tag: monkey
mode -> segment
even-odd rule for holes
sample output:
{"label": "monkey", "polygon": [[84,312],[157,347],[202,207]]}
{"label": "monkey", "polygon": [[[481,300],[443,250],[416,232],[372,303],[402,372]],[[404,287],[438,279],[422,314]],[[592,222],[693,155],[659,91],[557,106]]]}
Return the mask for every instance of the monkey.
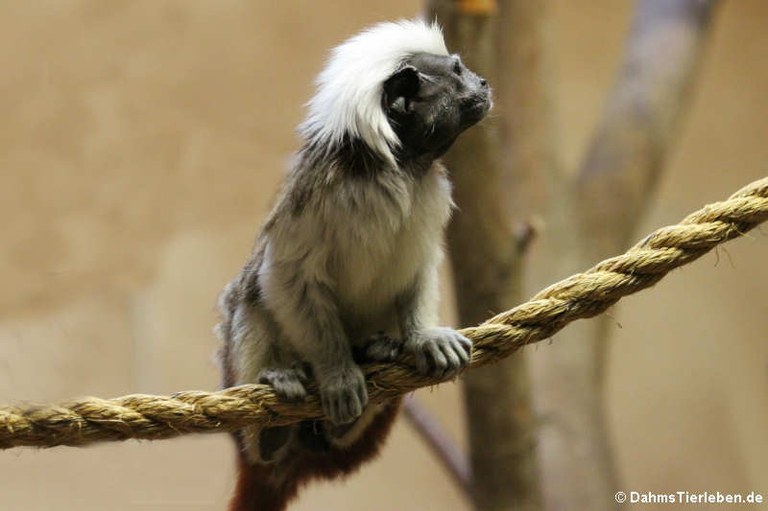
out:
{"label": "monkey", "polygon": [[317,384],[325,418],[282,427],[246,428],[234,434],[238,455],[238,479],[229,509],[233,511],[281,511],[302,485],[313,478],[336,478],[350,473],[378,452],[399,409],[400,400],[369,404],[361,363],[391,361],[402,353],[411,354],[419,372],[446,380],[456,376],[470,361],[471,342],[455,330],[437,325],[437,270],[442,257],[443,233],[454,206],[448,173],[438,160],[462,132],[482,120],[492,106],[492,93],[487,81],[466,67],[459,56],[447,51],[440,26],[416,19],[376,24],[336,47],[321,73],[304,122],[298,128],[302,143],[286,176],[276,202],[258,234],[251,256],[238,276],[227,285],[219,298],[220,321],[216,329],[222,342],[221,357],[224,387],[247,383],[268,383],[281,400],[299,401],[305,398],[309,381]]}

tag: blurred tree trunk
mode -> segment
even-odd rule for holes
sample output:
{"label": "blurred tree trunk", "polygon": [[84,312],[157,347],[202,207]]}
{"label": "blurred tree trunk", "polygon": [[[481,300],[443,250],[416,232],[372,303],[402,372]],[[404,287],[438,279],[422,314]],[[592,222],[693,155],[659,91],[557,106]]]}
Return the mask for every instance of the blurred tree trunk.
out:
{"label": "blurred tree trunk", "polygon": [[[453,2],[449,0],[431,2],[432,11],[443,26],[448,46],[461,54],[468,67],[489,79],[495,88],[496,107],[484,127],[471,130],[461,137],[445,160],[454,181],[457,211],[447,233],[460,323],[464,325],[476,324],[522,300],[523,260],[532,232],[531,216],[541,204],[546,187],[537,172],[555,163],[553,131],[548,123],[551,117],[541,40],[543,28],[542,3],[521,0],[506,0],[499,2]],[[531,410],[528,370],[524,356],[516,355],[499,364],[473,371],[465,376],[464,389],[468,422],[472,472],[471,496],[477,510],[541,510],[540,487],[536,462],[534,417]],[[517,30],[498,30],[513,25]]]}
{"label": "blurred tree trunk", "polygon": [[[454,181],[458,210],[447,233],[461,325],[475,324],[523,299],[523,283],[531,271],[548,279],[586,268],[600,258],[623,249],[633,237],[639,219],[651,197],[684,110],[707,31],[714,0],[642,0],[638,2],[620,75],[611,93],[584,162],[576,173],[565,172],[558,163],[547,60],[545,2],[430,0],[430,14],[443,25],[449,49],[461,53],[468,66],[487,77],[496,90],[497,107],[483,128],[465,133],[445,159]],[[542,428],[535,430],[526,357],[514,356],[503,363],[466,374],[465,393],[471,452],[473,502],[477,510],[542,509],[540,487],[544,489],[546,509],[614,509],[617,477],[604,416],[603,363],[610,322],[605,317],[575,325],[563,334],[570,340],[539,350],[532,358],[535,364],[534,394]],[[543,256],[530,268],[524,268],[527,243],[539,216],[547,219]],[[537,468],[537,437],[542,468]]]}

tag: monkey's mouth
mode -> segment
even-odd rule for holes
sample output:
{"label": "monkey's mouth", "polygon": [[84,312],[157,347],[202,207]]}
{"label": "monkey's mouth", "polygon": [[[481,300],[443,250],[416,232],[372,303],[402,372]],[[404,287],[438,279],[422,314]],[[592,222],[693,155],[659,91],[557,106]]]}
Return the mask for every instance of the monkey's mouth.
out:
{"label": "monkey's mouth", "polygon": [[488,91],[486,92],[474,94],[464,99],[461,104],[462,116],[462,123],[466,128],[478,122],[483,119],[493,106],[492,94]]}

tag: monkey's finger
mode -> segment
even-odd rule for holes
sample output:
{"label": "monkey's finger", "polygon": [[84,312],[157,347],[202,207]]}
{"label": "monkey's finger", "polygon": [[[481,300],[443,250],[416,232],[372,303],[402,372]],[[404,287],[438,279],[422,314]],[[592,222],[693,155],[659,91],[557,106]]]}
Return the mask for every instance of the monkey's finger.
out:
{"label": "monkey's finger", "polygon": [[289,385],[286,389],[286,398],[292,401],[300,401],[306,399],[307,394],[306,389],[304,385],[301,381],[296,380]]}
{"label": "monkey's finger", "polygon": [[322,403],[323,411],[328,419],[335,424],[338,420],[338,412],[336,404],[336,400],[329,397],[322,397]]}
{"label": "monkey's finger", "polygon": [[453,351],[460,360],[460,366],[464,366],[468,364],[470,360],[470,352],[462,342],[460,338],[458,338],[458,342],[452,344]]}
{"label": "monkey's finger", "polygon": [[472,341],[463,335],[461,335],[457,331],[456,336],[459,342],[462,347],[466,352],[468,356],[471,354],[472,349],[473,345]]}
{"label": "monkey's finger", "polygon": [[291,402],[299,401],[305,397],[304,386],[297,382],[288,380],[272,386],[275,393],[282,399]]}
{"label": "monkey's finger", "polygon": [[363,406],[360,398],[355,392],[349,393],[345,421],[346,423],[351,422],[362,414]]}
{"label": "monkey's finger", "polygon": [[[367,404],[368,400],[367,388],[365,384],[365,383],[358,388],[358,392],[357,395],[363,409]],[[362,414],[362,409],[361,412]]]}
{"label": "monkey's finger", "polygon": [[432,360],[435,376],[443,378],[448,368],[448,362],[441,350],[438,344],[439,343],[431,342],[427,345],[428,352]]}
{"label": "monkey's finger", "polygon": [[416,366],[419,372],[423,374],[428,374],[430,371],[430,363],[424,345],[420,345],[413,351],[414,357],[415,355]]}
{"label": "monkey's finger", "polygon": [[447,361],[446,374],[454,375],[462,365],[462,362],[459,353],[464,352],[456,343],[442,343],[440,347],[442,352]]}
{"label": "monkey's finger", "polygon": [[354,413],[355,403],[357,400],[356,396],[352,391],[347,393],[342,393],[337,396],[338,399],[336,407],[337,413],[332,419],[335,425],[343,425],[351,422]]}

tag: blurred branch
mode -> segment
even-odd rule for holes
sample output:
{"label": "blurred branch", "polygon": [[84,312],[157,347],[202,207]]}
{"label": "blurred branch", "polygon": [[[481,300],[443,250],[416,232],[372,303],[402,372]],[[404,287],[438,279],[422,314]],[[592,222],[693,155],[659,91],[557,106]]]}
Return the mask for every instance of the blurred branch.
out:
{"label": "blurred branch", "polygon": [[637,5],[618,79],[609,95],[601,118],[578,174],[576,193],[583,226],[590,225],[589,229],[599,247],[598,257],[625,247],[634,236],[638,222],[646,208],[659,180],[668,154],[677,138],[681,121],[690,101],[692,87],[709,33],[710,24],[716,0],[641,0]]}
{"label": "blurred branch", "polygon": [[[591,264],[605,255],[626,247],[652,197],[690,99],[692,86],[707,37],[715,1],[695,0],[639,0],[636,7],[619,75],[608,97],[598,126],[574,181],[565,181],[557,195],[563,204],[552,214],[547,260],[562,274]],[[539,437],[545,500],[548,508],[604,510],[617,508],[612,496],[618,487],[615,464],[604,415],[603,379],[607,340],[611,332],[611,319],[604,316],[595,321],[576,325],[566,335],[566,341],[536,353],[534,360],[534,389],[536,408],[545,423]]]}
{"label": "blurred branch", "polygon": [[409,423],[421,437],[436,456],[457,485],[469,498],[471,493],[471,471],[468,458],[442,428],[439,422],[419,401],[415,396],[411,395],[404,400],[404,414]]}

